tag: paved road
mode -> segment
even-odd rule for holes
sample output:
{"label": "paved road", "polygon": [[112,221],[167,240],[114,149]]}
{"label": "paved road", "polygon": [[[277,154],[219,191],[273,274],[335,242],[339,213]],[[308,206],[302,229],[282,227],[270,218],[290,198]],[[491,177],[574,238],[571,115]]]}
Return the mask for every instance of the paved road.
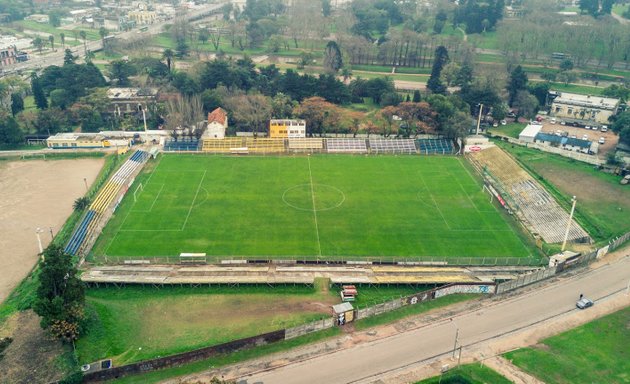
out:
{"label": "paved road", "polygon": [[[15,71],[24,71],[42,68],[52,65],[62,65],[65,52],[59,48],[56,52],[43,56],[31,55],[31,60],[4,67],[4,74],[9,74]],[[152,35],[160,33],[164,25],[174,22],[172,19],[148,26],[148,31],[141,32],[137,29],[127,32],[113,33],[117,40],[130,40],[141,36]],[[210,4],[188,13],[182,17],[188,21],[195,20],[206,14],[214,11],[222,7],[224,2],[214,4]],[[87,41],[86,46],[87,50],[92,51],[96,51],[102,49],[102,43],[100,39],[93,41]],[[82,58],[85,51],[83,44],[71,48],[74,54]]]}
{"label": "paved road", "polygon": [[563,279],[542,289],[494,303],[471,312],[454,317],[451,321],[444,321],[384,339],[347,349],[300,363],[279,368],[271,371],[242,378],[248,383],[281,383],[286,384],[309,383],[355,383],[370,382],[374,376],[417,362],[431,359],[441,355],[449,355],[454,348],[456,331],[459,335],[458,345],[466,347],[534,324],[573,311],[578,311],[574,304],[580,292],[596,301],[626,289],[630,281],[630,256],[617,262],[569,279]]}

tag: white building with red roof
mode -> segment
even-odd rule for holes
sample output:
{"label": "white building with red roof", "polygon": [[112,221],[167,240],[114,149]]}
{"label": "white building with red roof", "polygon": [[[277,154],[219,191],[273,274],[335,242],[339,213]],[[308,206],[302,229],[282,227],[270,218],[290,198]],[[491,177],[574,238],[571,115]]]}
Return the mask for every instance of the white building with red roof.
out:
{"label": "white building with red roof", "polygon": [[223,109],[219,107],[213,111],[208,114],[208,125],[203,137],[206,138],[218,139],[222,139],[225,137],[225,133],[228,127],[228,117],[227,112]]}

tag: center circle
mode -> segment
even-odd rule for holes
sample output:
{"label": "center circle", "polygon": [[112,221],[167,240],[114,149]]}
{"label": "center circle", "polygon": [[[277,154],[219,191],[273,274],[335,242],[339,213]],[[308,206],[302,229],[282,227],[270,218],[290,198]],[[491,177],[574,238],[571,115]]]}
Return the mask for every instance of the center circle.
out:
{"label": "center circle", "polygon": [[282,198],[283,202],[294,209],[306,211],[325,211],[337,208],[343,204],[346,198],[345,194],[339,189],[330,185],[320,184],[301,184],[289,188],[283,193]]}

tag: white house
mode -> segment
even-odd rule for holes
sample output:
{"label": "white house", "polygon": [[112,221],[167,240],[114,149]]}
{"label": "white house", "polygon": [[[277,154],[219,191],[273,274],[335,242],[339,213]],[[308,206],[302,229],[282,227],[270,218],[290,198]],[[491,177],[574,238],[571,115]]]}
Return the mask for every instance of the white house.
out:
{"label": "white house", "polygon": [[204,138],[221,139],[225,138],[225,133],[228,126],[228,117],[226,111],[219,107],[215,109],[215,110],[208,114],[208,123],[207,128],[203,135]]}

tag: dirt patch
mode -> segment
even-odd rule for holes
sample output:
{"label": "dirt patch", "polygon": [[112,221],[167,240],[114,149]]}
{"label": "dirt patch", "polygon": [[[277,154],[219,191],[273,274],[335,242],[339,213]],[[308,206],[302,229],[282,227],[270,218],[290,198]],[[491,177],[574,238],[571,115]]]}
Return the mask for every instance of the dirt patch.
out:
{"label": "dirt patch", "polygon": [[0,302],[4,301],[13,288],[28,274],[35,264],[39,252],[36,233],[38,226],[43,231],[40,235],[43,247],[47,246],[51,239],[50,231],[57,232],[71,213],[74,200],[84,194],[86,190],[84,179],[90,184],[94,181],[104,163],[104,159],[47,160],[24,161],[0,161],[0,190],[2,194],[0,205],[0,268]]}
{"label": "dirt patch", "polygon": [[44,333],[39,324],[39,317],[31,311],[26,311],[15,314],[3,324],[0,334],[11,334],[13,341],[4,352],[4,356],[0,361],[0,383],[44,383],[62,379],[63,373],[60,369],[59,357],[65,351],[60,342],[52,339]]}
{"label": "dirt patch", "polygon": [[[619,207],[630,207],[630,193],[624,193],[620,186],[610,184],[593,175],[588,174],[584,172],[571,172],[564,168],[556,166],[550,163],[535,163],[534,166],[539,173],[548,180],[553,180],[553,182],[560,190],[569,192],[576,196],[579,201],[600,202],[603,204],[613,204]],[[590,186],[585,189],[584,186]]]}

